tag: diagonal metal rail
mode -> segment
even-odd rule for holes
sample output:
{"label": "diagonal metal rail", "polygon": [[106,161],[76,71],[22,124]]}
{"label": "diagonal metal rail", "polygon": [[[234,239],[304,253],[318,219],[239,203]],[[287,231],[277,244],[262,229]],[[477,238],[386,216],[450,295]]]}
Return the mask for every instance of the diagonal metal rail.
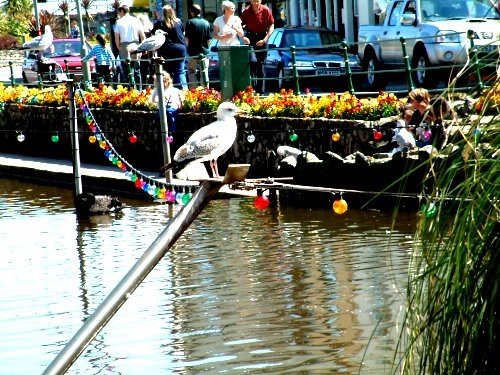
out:
{"label": "diagonal metal rail", "polygon": [[182,234],[207,205],[213,196],[226,184],[244,180],[249,168],[248,164],[230,165],[224,179],[211,179],[203,181],[188,204],[181,209],[123,278],[105,299],[92,315],[86,320],[82,326],[43,372],[44,375],[64,374],[78,358],[93,339],[104,327],[119,309],[154,268]]}

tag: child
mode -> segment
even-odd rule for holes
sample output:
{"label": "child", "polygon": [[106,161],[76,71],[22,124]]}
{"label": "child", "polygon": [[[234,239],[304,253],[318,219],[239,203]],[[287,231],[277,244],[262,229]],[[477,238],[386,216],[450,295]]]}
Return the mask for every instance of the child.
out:
{"label": "child", "polygon": [[413,110],[411,104],[407,104],[401,108],[401,118],[397,120],[396,129],[395,128],[394,133],[393,141],[397,142],[397,147],[392,150],[391,153],[394,154],[397,152],[406,152],[410,149],[414,148],[416,144],[414,137],[411,131],[412,127],[410,124],[410,121],[413,115]]}
{"label": "child", "polygon": [[[169,73],[163,70],[162,74],[162,78],[164,90],[164,98],[166,110],[167,120],[169,131],[174,132],[176,131],[176,117],[178,110],[182,108],[184,98],[183,91],[173,86],[173,81]],[[157,90],[156,79],[155,75],[155,88],[151,96],[151,101],[158,104],[159,96]]]}
{"label": "child", "polygon": [[110,83],[112,73],[115,69],[115,58],[109,46],[106,46],[106,42],[105,38],[103,34],[97,34],[96,39],[98,43],[97,45],[93,47],[89,54],[82,59],[82,61],[88,61],[94,56],[96,60],[96,71],[100,80],[101,79],[106,83]]}

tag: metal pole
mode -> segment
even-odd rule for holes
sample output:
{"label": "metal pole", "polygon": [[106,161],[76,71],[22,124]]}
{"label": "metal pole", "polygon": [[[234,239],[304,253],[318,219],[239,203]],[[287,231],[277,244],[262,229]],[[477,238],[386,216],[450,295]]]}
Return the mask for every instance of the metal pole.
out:
{"label": "metal pole", "polygon": [[404,66],[407,83],[409,92],[415,89],[415,86],[412,79],[412,75],[411,68],[409,60],[409,57],[407,53],[406,46],[406,42],[404,37],[400,37],[400,40],[402,48],[404,62]]}
{"label": "metal pole", "polygon": [[291,53],[292,67],[293,76],[294,88],[295,94],[298,95],[300,94],[299,82],[298,73],[296,62],[296,50],[295,46],[291,46],[290,49]]}
{"label": "metal pole", "polygon": [[[78,25],[80,30],[81,48],[80,54],[81,58],[85,57],[88,53],[84,32],[82,17],[80,7],[80,0],[75,0],[76,4],[77,13],[78,21]],[[91,85],[91,79],[90,66],[88,61],[83,61],[82,63],[83,77],[85,86],[87,87]]]}
{"label": "metal pole", "polygon": [[10,76],[10,80],[11,86],[14,86],[15,82],[14,74],[13,69],[13,62],[11,61],[9,61]]}
{"label": "metal pole", "polygon": [[85,322],[73,337],[49,365],[43,373],[47,375],[52,374],[64,374],[82,353],[91,341],[95,337],[159,262],[176,241],[189,226],[223,185],[225,181],[212,179],[204,181],[197,190],[188,204],[175,216],[141,257],[89,318]]}
{"label": "metal pole", "polygon": [[33,2],[34,6],[34,14],[36,26],[37,31],[37,35],[40,35],[41,32],[40,27],[39,15],[38,8],[38,0],[34,0]]}
{"label": "metal pole", "polygon": [[484,86],[482,81],[480,67],[478,58],[477,49],[474,44],[474,31],[472,30],[468,30],[467,35],[468,40],[469,38],[470,44],[469,55],[472,62],[472,66],[474,70],[475,76],[476,74],[477,83],[475,88],[481,90]]}
{"label": "metal pole", "polygon": [[75,100],[74,95],[74,86],[72,80],[68,80],[67,85],[69,100],[69,111],[70,129],[72,145],[72,160],[73,164],[74,186],[75,200],[78,195],[83,193],[80,169],[79,142],[77,121]]}
{"label": "metal pole", "polygon": [[[158,107],[160,120],[161,134],[162,145],[164,165],[171,163],[170,146],[167,141],[168,133],[168,123],[166,115],[166,109],[164,97],[164,89],[162,71],[162,67],[161,60],[155,59],[154,63],[155,65],[155,88],[157,92],[158,96]],[[166,183],[171,183],[173,178],[171,168],[165,172]]]}
{"label": "metal pole", "polygon": [[348,88],[350,94],[354,94],[355,92],[353,85],[352,78],[352,73],[350,67],[349,60],[347,43],[344,41],[342,41],[342,46],[344,58],[346,75],[347,76]]}

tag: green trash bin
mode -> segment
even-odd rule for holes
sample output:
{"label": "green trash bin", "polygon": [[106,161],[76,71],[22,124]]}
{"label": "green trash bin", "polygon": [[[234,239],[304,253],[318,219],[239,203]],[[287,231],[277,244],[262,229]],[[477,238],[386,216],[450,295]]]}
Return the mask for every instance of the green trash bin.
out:
{"label": "green trash bin", "polygon": [[235,46],[218,46],[219,66],[220,71],[219,73],[221,89],[223,100],[228,100],[238,92],[246,89],[250,84],[249,48],[249,45],[239,45]]}

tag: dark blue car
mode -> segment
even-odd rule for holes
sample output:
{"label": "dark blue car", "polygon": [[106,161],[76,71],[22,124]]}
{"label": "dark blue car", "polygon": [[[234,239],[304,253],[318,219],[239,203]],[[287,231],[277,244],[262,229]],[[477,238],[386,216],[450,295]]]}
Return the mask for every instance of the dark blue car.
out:
{"label": "dark blue car", "polygon": [[[330,91],[341,91],[345,90],[346,77],[345,60],[341,43],[342,39],[337,32],[326,28],[297,26],[293,27],[276,28],[269,39],[269,49],[264,67],[265,71],[265,77],[274,79],[265,81],[266,92],[274,92],[282,88],[293,88],[294,84],[292,79],[293,75],[292,59],[290,47],[295,46],[296,67],[299,78],[299,85],[301,90],[318,87]],[[349,65],[352,72],[360,72],[362,67],[356,54],[348,53]]]}

